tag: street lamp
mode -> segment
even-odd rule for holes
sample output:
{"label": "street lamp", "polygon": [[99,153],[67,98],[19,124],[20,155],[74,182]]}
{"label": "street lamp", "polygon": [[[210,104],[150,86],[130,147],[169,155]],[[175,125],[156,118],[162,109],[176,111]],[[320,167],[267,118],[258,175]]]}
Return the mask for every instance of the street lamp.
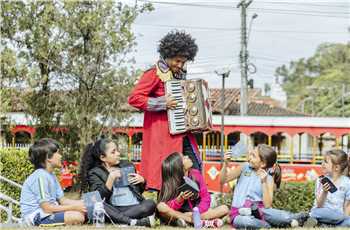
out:
{"label": "street lamp", "polygon": [[252,27],[253,20],[257,18],[258,16],[258,14],[254,13],[251,18],[248,30],[249,30],[247,38],[247,44],[249,41],[250,35]]}
{"label": "street lamp", "polygon": [[[223,166],[224,148],[224,122],[225,96],[224,91],[225,93],[225,78],[227,78],[228,77],[230,73],[230,69],[228,68],[222,68],[224,69],[216,70],[215,69],[215,73],[218,75],[222,77],[221,99],[221,136],[220,140],[221,158],[221,169]],[[221,182],[220,184],[220,188],[221,196],[223,193],[223,186]]]}

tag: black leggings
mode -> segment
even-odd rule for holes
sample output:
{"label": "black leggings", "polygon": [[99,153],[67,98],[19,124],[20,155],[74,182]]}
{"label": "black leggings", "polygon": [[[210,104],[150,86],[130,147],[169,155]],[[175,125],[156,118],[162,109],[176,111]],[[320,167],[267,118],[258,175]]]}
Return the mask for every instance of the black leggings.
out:
{"label": "black leggings", "polygon": [[[139,203],[140,204],[129,206],[114,206],[110,204],[106,203],[104,203],[104,207],[106,212],[110,217],[114,223],[126,224],[130,224],[131,219],[140,219],[151,215],[154,214],[156,207],[156,203],[152,200],[144,200]],[[109,218],[107,216],[106,221],[110,222],[109,221]]]}

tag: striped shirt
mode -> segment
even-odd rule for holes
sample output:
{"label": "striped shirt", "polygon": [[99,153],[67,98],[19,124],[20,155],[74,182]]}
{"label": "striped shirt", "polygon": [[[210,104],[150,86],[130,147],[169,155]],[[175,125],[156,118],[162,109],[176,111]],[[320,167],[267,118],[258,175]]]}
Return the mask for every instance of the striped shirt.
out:
{"label": "striped shirt", "polygon": [[44,202],[49,202],[53,204],[58,204],[57,201],[64,196],[63,191],[55,175],[51,173],[44,169],[37,169],[26,179],[23,185],[20,198],[20,206],[22,218],[24,218],[29,215],[35,212],[41,211],[40,204]]}

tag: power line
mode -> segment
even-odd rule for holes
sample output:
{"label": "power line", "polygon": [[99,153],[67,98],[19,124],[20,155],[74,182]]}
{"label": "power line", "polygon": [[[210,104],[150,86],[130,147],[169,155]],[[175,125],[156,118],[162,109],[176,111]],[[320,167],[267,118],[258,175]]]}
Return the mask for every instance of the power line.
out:
{"label": "power line", "polygon": [[314,13],[321,14],[342,14],[349,15],[349,13],[347,12],[342,12],[336,11],[338,12],[332,11],[324,11],[306,10],[302,10],[294,9],[296,10],[290,9],[281,9],[273,8],[269,9],[265,8],[256,8],[252,7],[251,9],[260,10],[266,10],[273,11],[286,12],[309,13],[316,14]]}
{"label": "power line", "polygon": [[[254,3],[257,4],[275,4],[288,5],[305,6],[312,6],[329,7],[336,7],[343,8],[349,6],[349,2],[336,2],[333,4],[323,4],[320,2],[321,4],[310,3],[304,2],[286,2],[282,1],[278,2],[274,1],[273,2],[263,1],[258,1]],[[346,5],[341,5],[344,4]]]}
{"label": "power line", "polygon": [[[221,9],[228,10],[228,7],[231,10],[239,10],[234,6],[222,5],[206,4],[192,3],[174,2],[168,2],[150,1],[145,1],[143,2],[148,2],[156,4],[173,5],[184,6],[197,7],[206,8],[217,9]],[[140,0],[142,1],[144,0]]]}
{"label": "power line", "polygon": [[291,9],[284,9],[270,8],[272,9],[264,8],[256,8],[252,7],[251,9],[256,10],[269,10],[276,11],[293,12],[301,13],[322,14],[344,14],[348,15],[349,14],[348,12],[332,11],[324,11],[308,10]]}
{"label": "power line", "polygon": [[282,64],[286,64],[287,63],[282,60],[278,60],[266,58],[263,58],[255,56],[250,56],[252,59],[257,60],[265,61],[274,63],[282,65]]}
{"label": "power line", "polygon": [[[269,13],[290,14],[295,15],[316,16],[328,17],[343,18],[348,18],[346,17],[340,17],[336,16],[339,14],[343,14],[347,15],[349,14],[348,12],[322,11],[313,11],[301,10],[281,9],[276,9],[256,8],[251,8],[251,9],[267,11],[273,11],[271,12],[266,12]],[[224,5],[205,4],[193,3],[172,2],[146,1],[148,2],[156,4],[176,5],[181,6],[197,7],[206,8],[216,9],[227,10],[237,10],[236,6]],[[328,15],[330,14],[338,14],[336,15]],[[279,12],[272,12],[274,11],[278,10],[277,11]]]}
{"label": "power line", "polygon": [[[142,24],[136,23],[133,25],[144,26],[158,27],[175,28],[184,28],[191,29],[208,30],[227,31],[238,31],[241,29],[239,28],[217,27],[208,27],[194,26],[178,25],[174,25],[154,24]],[[346,34],[349,32],[333,31],[307,31],[287,30],[268,30],[261,29],[263,30],[253,30],[256,32],[278,33],[296,33],[315,34],[326,34],[333,33]]]}
{"label": "power line", "polygon": [[260,30],[256,29],[258,30],[254,30],[254,32],[272,33],[295,33],[312,34],[323,34],[327,35],[329,33],[346,33],[344,32],[339,32],[323,31],[305,31],[289,30]]}
{"label": "power line", "polygon": [[[350,15],[348,15],[348,17],[343,16],[345,17],[335,15],[325,14],[316,14],[311,11],[309,12],[311,13],[303,13],[302,11],[300,14],[298,10],[292,11],[285,10],[279,9],[273,9],[255,8],[250,8],[258,11],[262,11],[265,13],[274,14],[291,15],[295,15],[310,16],[323,17],[338,18],[342,18],[346,19],[349,18]],[[343,13],[347,15],[349,13]],[[338,11],[337,15],[339,13]]]}
{"label": "power line", "polygon": [[183,28],[190,29],[207,30],[225,31],[238,31],[241,29],[239,28],[228,28],[210,27],[195,26],[177,25],[173,25],[155,24],[144,24],[134,23],[134,25],[143,26],[159,27],[172,28]]}

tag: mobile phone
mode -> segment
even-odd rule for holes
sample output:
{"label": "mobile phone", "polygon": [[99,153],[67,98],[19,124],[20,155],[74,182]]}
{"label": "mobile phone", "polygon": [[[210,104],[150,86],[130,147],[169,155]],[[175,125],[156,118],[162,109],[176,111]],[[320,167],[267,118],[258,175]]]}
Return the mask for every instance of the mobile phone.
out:
{"label": "mobile phone", "polygon": [[327,177],[323,175],[322,174],[319,178],[322,185],[326,184],[327,182],[330,186],[330,188],[329,192],[333,193],[337,191],[337,188],[331,180]]}

